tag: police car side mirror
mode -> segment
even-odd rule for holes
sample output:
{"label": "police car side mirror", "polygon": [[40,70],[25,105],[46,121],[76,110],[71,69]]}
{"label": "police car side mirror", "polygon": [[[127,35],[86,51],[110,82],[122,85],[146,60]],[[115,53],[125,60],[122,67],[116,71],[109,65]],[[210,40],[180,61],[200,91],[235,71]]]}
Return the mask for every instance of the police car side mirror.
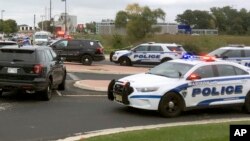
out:
{"label": "police car side mirror", "polygon": [[201,76],[197,74],[192,74],[186,79],[189,80],[196,80],[201,79]]}
{"label": "police car side mirror", "polygon": [[222,59],[224,59],[224,60],[229,58],[227,57],[229,56],[223,56]]}

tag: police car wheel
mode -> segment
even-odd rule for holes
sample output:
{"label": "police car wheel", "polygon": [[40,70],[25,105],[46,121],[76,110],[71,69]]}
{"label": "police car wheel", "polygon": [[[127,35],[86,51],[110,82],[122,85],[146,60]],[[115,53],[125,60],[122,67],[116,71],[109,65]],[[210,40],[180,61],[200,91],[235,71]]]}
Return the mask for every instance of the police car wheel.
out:
{"label": "police car wheel", "polygon": [[119,59],[119,62],[121,66],[131,66],[132,65],[130,60],[128,59],[130,58],[124,57],[123,57]]}
{"label": "police car wheel", "polygon": [[109,58],[110,58],[110,62],[113,62],[113,59],[112,58],[114,54],[114,52],[111,52]]}
{"label": "police car wheel", "polygon": [[167,117],[175,117],[181,114],[182,111],[184,107],[184,104],[182,99],[181,96],[175,93],[168,93],[164,95],[161,100],[159,106],[159,111],[162,116]]}
{"label": "police car wheel", "polygon": [[247,113],[250,113],[250,93],[249,91],[246,97],[244,107]]}
{"label": "police car wheel", "polygon": [[81,63],[84,65],[91,65],[93,60],[90,55],[83,55],[81,59]]}
{"label": "police car wheel", "polygon": [[163,58],[161,61],[161,63],[166,62],[172,60],[171,58]]}

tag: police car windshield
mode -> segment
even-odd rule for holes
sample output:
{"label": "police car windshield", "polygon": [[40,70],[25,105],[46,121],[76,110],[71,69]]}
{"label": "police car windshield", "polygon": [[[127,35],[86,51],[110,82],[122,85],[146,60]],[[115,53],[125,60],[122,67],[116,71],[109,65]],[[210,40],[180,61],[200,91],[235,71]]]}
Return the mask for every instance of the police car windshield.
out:
{"label": "police car windshield", "polygon": [[213,51],[208,54],[210,56],[214,56],[218,58],[222,57],[223,55],[223,53],[224,55],[227,50],[221,49],[217,49]]}
{"label": "police car windshield", "polygon": [[177,63],[175,62],[166,62],[164,63],[163,63],[151,69],[148,73],[149,74],[151,74],[163,76],[173,78],[177,78],[182,77],[194,66],[190,64]]}

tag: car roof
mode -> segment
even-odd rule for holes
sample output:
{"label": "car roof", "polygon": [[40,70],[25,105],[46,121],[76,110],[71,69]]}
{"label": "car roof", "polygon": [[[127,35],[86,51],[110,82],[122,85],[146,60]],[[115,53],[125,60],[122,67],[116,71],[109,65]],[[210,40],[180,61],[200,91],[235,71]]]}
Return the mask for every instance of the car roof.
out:
{"label": "car roof", "polygon": [[24,50],[38,50],[51,49],[50,47],[45,46],[41,46],[33,45],[35,46],[30,45],[24,46],[19,47],[18,45],[14,46],[13,45],[11,46],[5,45],[7,46],[5,46],[1,48],[0,49],[1,50],[5,49],[9,49]]}
{"label": "car roof", "polygon": [[231,62],[222,60],[216,59],[213,61],[204,61],[200,59],[177,59],[169,61],[172,62],[187,64],[194,65],[194,66],[196,65],[200,65],[205,64],[203,65],[211,64],[209,65],[216,64],[227,64],[231,65],[233,63]]}
{"label": "car roof", "polygon": [[4,40],[0,40],[0,43],[14,43],[15,44],[17,42],[6,40],[8,41]]}
{"label": "car roof", "polygon": [[181,45],[174,43],[160,43],[151,42],[147,43],[139,44],[141,45],[158,45],[163,46],[161,45],[171,47],[181,46]]}
{"label": "car roof", "polygon": [[250,46],[237,46],[239,47],[233,46],[228,46],[219,48],[220,49],[229,50],[227,49],[236,50],[248,50],[249,49],[250,51]]}

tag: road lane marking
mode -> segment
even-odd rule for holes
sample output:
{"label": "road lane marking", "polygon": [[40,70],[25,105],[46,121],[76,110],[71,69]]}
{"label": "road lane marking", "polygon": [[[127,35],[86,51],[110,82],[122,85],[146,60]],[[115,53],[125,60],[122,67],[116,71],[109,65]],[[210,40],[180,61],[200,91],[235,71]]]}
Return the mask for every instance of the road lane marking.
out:
{"label": "road lane marking", "polygon": [[62,95],[57,89],[56,92],[58,95],[58,96],[62,96]]}
{"label": "road lane marking", "polygon": [[106,95],[64,95],[62,96],[73,97],[106,97]]}
{"label": "road lane marking", "polygon": [[67,73],[67,74],[71,79],[76,80],[80,80],[80,78],[74,74],[72,73]]}

